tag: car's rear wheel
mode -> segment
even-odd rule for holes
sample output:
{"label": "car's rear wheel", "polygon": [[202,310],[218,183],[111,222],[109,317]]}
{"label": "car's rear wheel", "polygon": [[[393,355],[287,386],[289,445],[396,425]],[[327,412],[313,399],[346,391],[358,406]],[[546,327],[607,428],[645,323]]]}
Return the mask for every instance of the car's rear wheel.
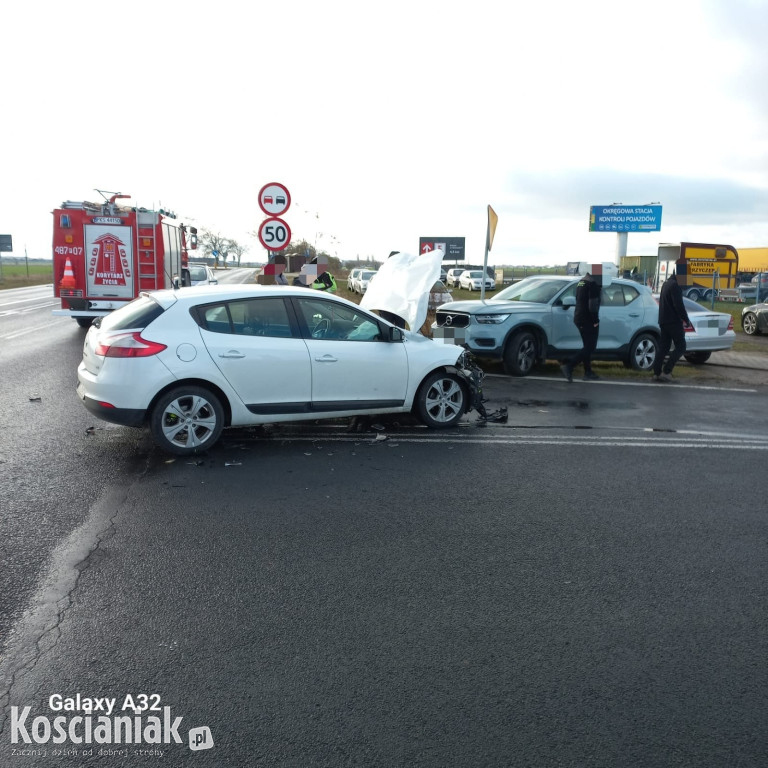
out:
{"label": "car's rear wheel", "polygon": [[75,319],[79,327],[84,328],[89,328],[92,323],[94,318],[90,317],[76,317]]}
{"label": "car's rear wheel", "polygon": [[756,313],[748,312],[742,317],[742,328],[747,335],[758,335],[760,332],[758,328]]}
{"label": "car's rear wheel", "polygon": [[633,340],[630,350],[629,360],[629,364],[632,369],[642,371],[648,371],[652,369],[656,358],[659,352],[659,343],[656,337],[648,333],[642,333]]}
{"label": "car's rear wheel", "polygon": [[218,397],[204,387],[190,386],[181,386],[169,391],[158,400],[150,415],[150,429],[154,439],[159,446],[170,453],[183,456],[205,451],[211,448],[220,437],[224,424],[224,411]]}
{"label": "car's rear wheel", "polygon": [[711,356],[711,352],[705,352],[695,352],[685,353],[684,357],[689,363],[694,364],[702,364],[706,362]]}
{"label": "car's rear wheel", "polygon": [[532,370],[537,360],[537,346],[534,334],[529,331],[520,331],[511,338],[507,343],[504,350],[503,361],[505,371],[508,375],[527,376]]}
{"label": "car's rear wheel", "polygon": [[467,409],[467,392],[456,375],[448,373],[437,372],[427,377],[418,391],[416,403],[419,416],[421,420],[426,426],[434,429],[451,427],[457,423]]}
{"label": "car's rear wheel", "polygon": [[687,297],[691,300],[694,301],[698,301],[700,297],[700,292],[696,290],[692,290],[687,293]]}

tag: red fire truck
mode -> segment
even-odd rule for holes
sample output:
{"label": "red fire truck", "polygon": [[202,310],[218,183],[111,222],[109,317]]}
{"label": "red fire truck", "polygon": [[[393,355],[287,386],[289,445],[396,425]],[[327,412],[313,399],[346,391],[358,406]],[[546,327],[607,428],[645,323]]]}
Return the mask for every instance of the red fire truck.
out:
{"label": "red fire truck", "polygon": [[53,251],[54,295],[61,299],[61,308],[53,311],[54,315],[72,316],[82,327],[87,327],[95,317],[103,316],[127,303],[145,291],[189,285],[188,250],[197,249],[197,228],[174,223],[175,215],[165,210],[151,210],[117,204],[116,199],[131,197],[117,193],[100,203],[67,201],[54,211]]}

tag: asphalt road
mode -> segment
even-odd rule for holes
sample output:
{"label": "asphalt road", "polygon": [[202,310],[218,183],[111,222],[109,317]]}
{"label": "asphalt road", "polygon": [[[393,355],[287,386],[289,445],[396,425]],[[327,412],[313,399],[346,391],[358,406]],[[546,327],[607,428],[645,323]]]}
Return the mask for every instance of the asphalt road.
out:
{"label": "asphalt road", "polygon": [[[488,406],[509,408],[506,424],[467,422],[452,432],[429,432],[399,419],[379,420],[382,428],[351,434],[343,424],[233,431],[203,459],[172,459],[156,450],[143,433],[93,422],[74,396],[74,375],[84,332],[65,319],[46,326],[42,312],[26,319],[30,332],[15,340],[1,323],[4,418],[2,526],[4,653],[0,666],[4,721],[0,735],[0,765],[143,765],[159,756],[133,754],[139,749],[164,751],[161,765],[252,766],[763,766],[768,762],[765,583],[768,534],[765,513],[765,388],[567,382],[556,378],[487,378]],[[77,695],[113,699],[119,715],[128,695],[171,708],[183,744],[99,745],[60,744],[78,754],[13,756],[11,707],[31,707],[26,726],[37,716],[55,717],[51,697]],[[188,731],[207,726],[213,748],[190,753]],[[130,754],[99,756],[105,748]]]}

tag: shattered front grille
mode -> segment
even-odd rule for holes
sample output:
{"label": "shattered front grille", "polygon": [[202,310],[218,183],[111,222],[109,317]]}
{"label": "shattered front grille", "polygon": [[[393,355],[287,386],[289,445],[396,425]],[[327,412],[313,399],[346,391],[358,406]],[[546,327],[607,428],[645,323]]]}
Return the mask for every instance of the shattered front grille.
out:
{"label": "shattered front grille", "polygon": [[442,311],[437,311],[436,316],[436,324],[440,327],[466,328],[469,324],[469,315],[454,312]]}

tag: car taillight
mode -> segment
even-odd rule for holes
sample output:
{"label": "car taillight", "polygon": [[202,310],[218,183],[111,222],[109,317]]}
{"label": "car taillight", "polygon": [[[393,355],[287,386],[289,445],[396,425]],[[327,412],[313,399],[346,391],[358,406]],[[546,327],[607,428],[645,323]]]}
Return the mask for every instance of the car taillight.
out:
{"label": "car taillight", "polygon": [[733,316],[731,316],[728,324],[727,330],[732,330],[734,329],[734,325]]}
{"label": "car taillight", "polygon": [[165,345],[142,338],[140,332],[130,332],[109,337],[99,341],[94,350],[95,354],[104,357],[131,358],[152,356],[166,349]]}

